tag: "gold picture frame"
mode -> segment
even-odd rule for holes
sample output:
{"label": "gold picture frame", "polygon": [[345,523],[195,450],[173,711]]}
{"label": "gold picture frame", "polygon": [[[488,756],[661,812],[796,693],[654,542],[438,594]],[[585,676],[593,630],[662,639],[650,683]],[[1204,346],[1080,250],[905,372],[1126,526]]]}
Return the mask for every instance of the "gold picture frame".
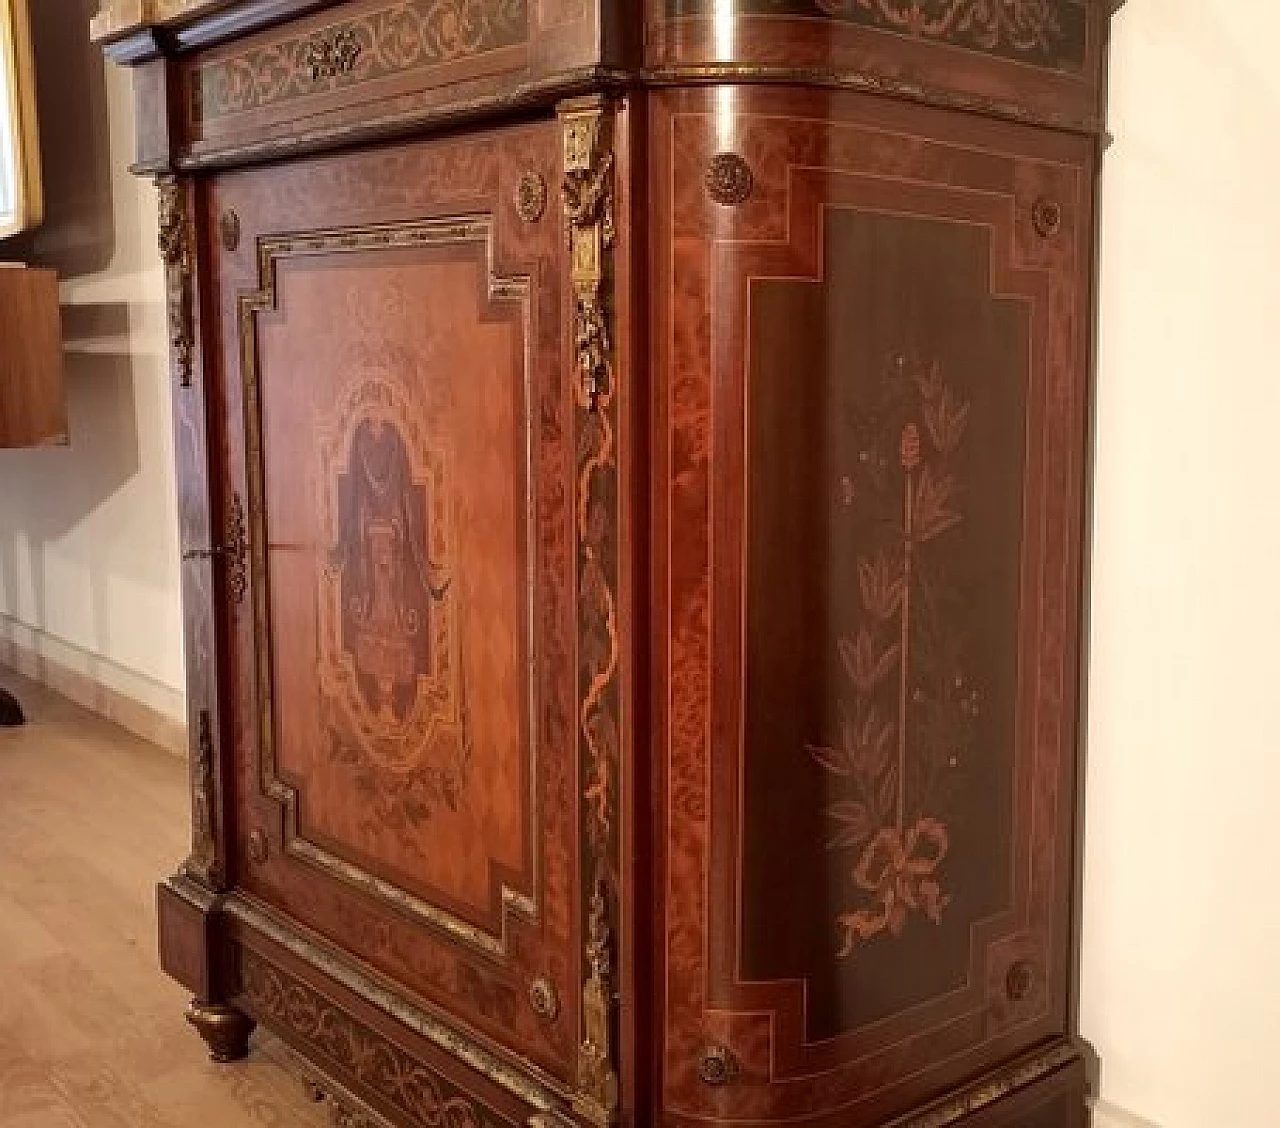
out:
{"label": "gold picture frame", "polygon": [[35,80],[28,0],[0,0],[0,239],[25,231],[39,224],[43,217],[43,199],[39,158]]}

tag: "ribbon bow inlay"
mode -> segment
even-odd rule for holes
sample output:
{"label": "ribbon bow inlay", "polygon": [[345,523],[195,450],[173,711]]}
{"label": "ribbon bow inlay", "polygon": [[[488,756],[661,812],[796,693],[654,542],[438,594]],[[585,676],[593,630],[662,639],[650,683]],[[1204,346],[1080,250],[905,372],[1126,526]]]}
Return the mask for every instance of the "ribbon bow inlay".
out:
{"label": "ribbon bow inlay", "polygon": [[942,911],[950,901],[933,875],[949,851],[947,828],[934,818],[922,817],[909,829],[890,827],[881,830],[866,847],[853,873],[858,887],[872,895],[878,903],[874,909],[861,909],[840,916],[837,922],[844,935],[840,957],[849,956],[858,943],[887,930],[895,937],[901,934],[911,913],[920,910],[935,924],[940,922]]}

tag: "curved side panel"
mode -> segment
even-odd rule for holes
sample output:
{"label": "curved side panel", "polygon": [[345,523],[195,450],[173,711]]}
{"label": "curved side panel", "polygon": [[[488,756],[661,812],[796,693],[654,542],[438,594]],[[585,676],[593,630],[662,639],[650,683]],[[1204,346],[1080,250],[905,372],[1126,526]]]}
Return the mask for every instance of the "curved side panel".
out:
{"label": "curved side panel", "polygon": [[[1077,632],[1086,383],[1089,150],[1084,140],[1021,133],[937,111],[815,92],[718,89],[665,96],[656,115],[654,141],[664,307],[658,312],[660,551],[666,556],[657,620],[666,642],[663,915],[664,1106],[676,1122],[828,1122],[858,1128],[882,1124],[1068,1034]],[[729,154],[744,165],[731,194],[716,174]]]}

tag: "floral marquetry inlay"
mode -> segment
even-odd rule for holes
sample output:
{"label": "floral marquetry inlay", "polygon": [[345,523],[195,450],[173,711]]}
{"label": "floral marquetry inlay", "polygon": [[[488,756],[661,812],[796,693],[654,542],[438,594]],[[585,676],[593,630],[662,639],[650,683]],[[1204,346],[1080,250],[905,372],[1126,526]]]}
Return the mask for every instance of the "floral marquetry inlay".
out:
{"label": "floral marquetry inlay", "polygon": [[525,43],[528,35],[528,0],[404,0],[352,18],[310,33],[301,33],[207,63],[193,73],[190,92],[192,121],[200,122],[272,106],[332,89],[342,89],[390,77],[406,71],[446,63]]}
{"label": "floral marquetry inlay", "polygon": [[[1080,0],[737,0],[733,7],[741,14],[833,19],[1054,67],[1077,67],[1082,63],[1086,37],[1085,4]],[[721,14],[723,6],[708,0],[668,0],[668,14],[680,16]]]}
{"label": "floral marquetry inlay", "polygon": [[945,773],[957,769],[973,738],[972,720],[982,700],[958,663],[940,664],[936,655],[919,656],[917,648],[934,648],[946,629],[937,616],[950,597],[945,556],[934,556],[935,547],[963,522],[964,486],[952,464],[966,436],[970,407],[944,379],[939,362],[918,366],[900,354],[885,377],[885,396],[905,408],[889,436],[873,417],[854,422],[870,438],[859,451],[857,465],[841,477],[837,491],[843,509],[871,508],[878,537],[856,561],[861,612],[837,645],[845,682],[838,739],[808,749],[832,780],[830,850],[851,853],[855,903],[837,916],[841,957],[851,956],[859,945],[883,933],[898,936],[915,912],[937,924],[949,900],[940,872],[949,848],[949,830],[935,811],[936,790]]}
{"label": "floral marquetry inlay", "polygon": [[287,1031],[305,1046],[308,1052],[355,1081],[363,1089],[415,1124],[448,1126],[452,1128],[502,1128],[512,1123],[479,1103],[472,1096],[425,1067],[412,1056],[308,986],[272,966],[248,949],[240,949],[239,968],[241,991],[256,1015]]}

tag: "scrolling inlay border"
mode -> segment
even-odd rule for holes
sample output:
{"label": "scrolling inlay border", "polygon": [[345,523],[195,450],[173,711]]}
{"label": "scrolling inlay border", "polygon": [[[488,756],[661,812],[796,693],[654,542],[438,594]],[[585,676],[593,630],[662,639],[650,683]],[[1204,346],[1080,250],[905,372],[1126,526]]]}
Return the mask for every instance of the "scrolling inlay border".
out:
{"label": "scrolling inlay border", "polygon": [[[853,0],[735,0],[735,16],[774,16],[842,22],[1058,70],[1078,71],[1084,66],[1088,45],[1088,3],[1081,0]],[[723,5],[717,0],[666,0],[666,15],[671,18],[719,16]]]}
{"label": "scrolling inlay border", "polygon": [[194,124],[284,104],[325,91],[344,90],[413,70],[434,67],[525,44],[529,34],[528,0],[404,0],[311,31],[301,32],[197,66],[189,77],[189,113]]}
{"label": "scrolling inlay border", "polygon": [[[258,703],[259,782],[264,796],[277,802],[283,810],[285,852],[478,950],[490,956],[504,956],[508,950],[508,909],[529,920],[537,920],[540,884],[538,835],[532,835],[532,893],[501,887],[501,929],[497,936],[304,838],[298,826],[298,791],[280,779],[275,750],[274,695],[265,502],[265,457],[261,423],[262,411],[258,355],[257,314],[278,309],[277,262],[301,256],[382,250],[479,244],[485,251],[488,300],[522,302],[524,317],[525,401],[529,405],[531,280],[526,276],[499,276],[495,270],[494,224],[491,216],[477,215],[258,238],[258,289],[239,294],[238,310],[244,409],[245,459],[249,501],[255,685]],[[537,737],[533,735],[529,769],[530,819],[536,827],[538,815]],[[531,465],[533,430],[526,418],[526,469]],[[530,706],[536,701],[535,669],[530,664],[528,689]]]}
{"label": "scrolling inlay border", "polygon": [[312,1052],[401,1113],[420,1123],[464,1124],[472,1128],[496,1128],[517,1123],[486,1106],[304,982],[269,963],[251,949],[237,945],[238,981],[244,999],[256,1015],[290,1032]]}
{"label": "scrolling inlay border", "polygon": [[296,926],[270,908],[233,893],[224,902],[225,913],[284,950],[327,979],[371,1005],[462,1064],[485,1077],[535,1110],[528,1123],[539,1128],[577,1128],[577,1123],[569,1116],[559,1093],[541,1082],[523,1062],[515,1066],[503,1056],[405,998],[403,990],[389,985],[343,953],[297,932]]}

